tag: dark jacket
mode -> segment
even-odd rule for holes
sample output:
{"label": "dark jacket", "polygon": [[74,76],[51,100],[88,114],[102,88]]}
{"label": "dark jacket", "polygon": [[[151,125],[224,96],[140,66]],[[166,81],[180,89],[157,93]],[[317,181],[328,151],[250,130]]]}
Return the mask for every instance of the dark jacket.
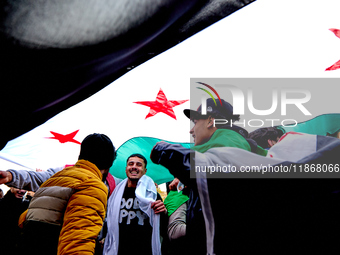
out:
{"label": "dark jacket", "polygon": [[[251,254],[255,252],[262,254],[292,254],[298,252],[302,254],[332,254],[338,244],[337,233],[340,223],[337,213],[340,209],[339,179],[267,179],[230,179],[206,178],[209,201],[215,225],[214,234],[214,254]],[[173,175],[181,180],[186,185],[191,187],[187,216],[187,249],[186,254],[206,254],[206,222],[203,217],[201,202],[197,187],[199,180],[195,178],[195,171],[190,172],[191,166],[195,164],[195,157],[201,157],[205,155],[183,147],[177,144],[158,143],[154,148],[151,155],[151,160],[168,168]],[[323,157],[334,166],[339,162],[340,143],[337,139],[332,141],[338,144],[332,147],[331,154],[319,153],[314,161],[308,158],[304,158],[301,163],[310,165]]]}
{"label": "dark jacket", "polygon": [[0,215],[1,223],[0,240],[1,254],[11,255],[17,254],[17,248],[18,242],[20,235],[20,229],[18,226],[18,220],[21,214],[28,208],[29,204],[29,200],[22,201],[24,200],[15,197],[13,193],[9,190],[6,194],[0,201]]}
{"label": "dark jacket", "polygon": [[[262,148],[259,149],[255,141],[246,138],[248,134],[246,130],[236,126],[232,127],[228,126],[224,126],[224,128],[218,129],[212,136],[208,142],[202,145],[195,146],[190,150],[178,145],[158,145],[155,147],[151,156],[151,160],[155,163],[160,164],[168,168],[171,173],[185,184],[190,187],[188,195],[189,196],[186,222],[187,226],[186,231],[186,240],[187,246],[182,249],[185,254],[206,254],[206,237],[205,224],[199,194],[197,188],[196,180],[193,172],[190,173],[191,165],[195,163],[194,152],[195,150],[203,153],[211,148],[220,147],[235,147],[254,152],[261,151]],[[216,212],[224,211],[223,206],[225,204],[218,201],[223,201],[224,197],[213,191],[211,191],[212,196],[211,198],[214,204],[221,204],[220,208],[216,208]],[[214,185],[224,186],[225,180],[214,180]],[[234,186],[235,180],[233,183],[228,185],[229,187]],[[217,239],[222,235],[218,235]]]}

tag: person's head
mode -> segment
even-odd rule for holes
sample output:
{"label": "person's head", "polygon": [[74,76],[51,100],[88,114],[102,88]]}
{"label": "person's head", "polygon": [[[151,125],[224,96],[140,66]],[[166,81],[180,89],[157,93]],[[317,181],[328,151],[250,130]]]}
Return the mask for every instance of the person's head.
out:
{"label": "person's head", "polygon": [[128,186],[135,186],[140,178],[145,174],[147,170],[146,168],[147,164],[147,160],[146,159],[143,155],[136,153],[131,155],[130,155],[127,160],[126,169],[126,174],[128,178]]}
{"label": "person's head", "polygon": [[256,130],[249,133],[248,138],[250,138],[257,142],[257,144],[263,148],[269,148],[276,144],[280,138],[284,133],[281,129],[274,127],[265,127],[267,128],[262,128],[256,129]]}
{"label": "person's head", "polygon": [[184,114],[193,121],[194,125],[192,129],[190,130],[190,134],[193,136],[195,145],[200,145],[206,143],[210,138],[215,131],[223,125],[215,123],[215,119],[220,119],[227,120],[229,124],[230,122],[234,122],[240,119],[240,115],[233,115],[233,109],[232,105],[222,99],[222,100],[209,98],[206,102],[206,110],[207,114],[205,116],[201,112],[202,106],[201,104],[195,112],[195,110],[185,109]]}
{"label": "person's head", "polygon": [[115,148],[112,143],[109,137],[103,134],[94,133],[89,135],[82,140],[80,152],[78,159],[81,160],[86,160],[96,165],[103,175],[103,180],[105,180],[110,168],[111,167],[116,156]]}
{"label": "person's head", "polygon": [[10,187],[11,194],[12,192],[16,198],[21,199],[22,199],[26,192],[26,190],[18,189],[19,188]]}

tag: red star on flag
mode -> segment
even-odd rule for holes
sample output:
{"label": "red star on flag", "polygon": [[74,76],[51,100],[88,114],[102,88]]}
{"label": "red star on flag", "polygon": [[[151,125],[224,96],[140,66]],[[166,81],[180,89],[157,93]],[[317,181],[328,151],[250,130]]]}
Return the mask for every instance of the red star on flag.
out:
{"label": "red star on flag", "polygon": [[[340,60],[338,61],[334,64],[326,69],[326,71],[332,71],[340,68]],[[336,29],[332,28],[328,30],[332,31],[335,35],[336,37],[340,38],[340,30],[338,29]]]}
{"label": "red star on flag", "polygon": [[61,143],[72,142],[77,144],[81,144],[80,142],[74,139],[75,135],[77,134],[79,130],[77,130],[69,134],[64,135],[51,131],[49,132],[55,137],[47,137],[45,138],[51,139],[55,139],[59,141]]}
{"label": "red star on flag", "polygon": [[143,105],[150,107],[150,109],[148,115],[144,118],[146,119],[155,115],[160,112],[162,112],[175,119],[176,119],[175,112],[174,114],[173,107],[174,107],[184,103],[185,102],[189,100],[167,100],[167,99],[164,93],[160,87],[160,89],[156,97],[156,101],[143,101],[133,102],[135,103]]}

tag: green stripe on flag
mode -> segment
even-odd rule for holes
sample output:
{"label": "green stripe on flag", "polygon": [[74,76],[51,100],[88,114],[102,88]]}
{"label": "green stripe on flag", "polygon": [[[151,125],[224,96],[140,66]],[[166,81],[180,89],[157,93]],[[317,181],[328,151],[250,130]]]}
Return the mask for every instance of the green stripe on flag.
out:
{"label": "green stripe on flag", "polygon": [[278,127],[282,129],[286,132],[297,132],[310,134],[315,135],[321,135],[325,136],[328,135],[330,136],[340,131],[340,115],[339,113],[336,113],[332,114],[324,114],[316,117],[307,121],[299,123],[295,126],[291,125],[287,126],[280,126]]}

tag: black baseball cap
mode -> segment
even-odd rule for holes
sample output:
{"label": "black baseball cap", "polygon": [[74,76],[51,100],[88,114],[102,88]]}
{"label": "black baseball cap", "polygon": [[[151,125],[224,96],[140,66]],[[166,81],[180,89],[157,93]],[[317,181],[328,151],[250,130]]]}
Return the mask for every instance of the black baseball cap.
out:
{"label": "black baseball cap", "polygon": [[201,110],[202,105],[199,106],[195,112],[195,110],[187,109],[184,110],[184,114],[190,119],[193,120],[204,119],[209,118],[207,117],[211,115],[215,118],[217,118],[236,121],[240,119],[240,115],[233,115],[233,106],[229,103],[222,99],[218,99],[209,98],[206,102],[207,110],[206,109],[207,113],[206,115],[202,115]]}

